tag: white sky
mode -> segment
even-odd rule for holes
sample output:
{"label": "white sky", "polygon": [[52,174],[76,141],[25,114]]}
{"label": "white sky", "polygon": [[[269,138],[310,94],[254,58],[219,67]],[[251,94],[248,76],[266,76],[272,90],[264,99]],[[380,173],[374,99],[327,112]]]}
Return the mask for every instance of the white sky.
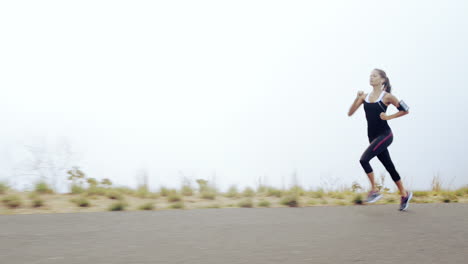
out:
{"label": "white sky", "polygon": [[[0,178],[19,185],[27,181],[16,172],[26,158],[25,145],[47,145],[49,149],[66,140],[80,158],[75,161],[90,177],[109,178],[118,184],[135,185],[137,172],[145,168],[150,176],[151,187],[179,186],[181,173],[193,179],[200,178],[211,179],[216,173],[216,182],[222,189],[230,185],[253,186],[259,177],[266,176],[270,185],[290,184],[292,172],[297,171],[299,182],[306,187],[316,187],[326,184],[347,185],[356,180],[367,186],[367,178],[358,161],[368,144],[363,108],[350,118],[345,115],[358,90],[371,91],[368,81],[371,70],[377,67],[386,70],[393,86],[393,93],[410,105],[412,114],[389,122],[396,136],[389,150],[394,162],[406,185],[415,189],[429,188],[434,175],[438,173],[446,187],[457,187],[468,183],[467,142],[468,117],[466,77],[468,73],[468,1],[129,1],[94,1],[0,1],[0,119],[2,126],[0,133]],[[378,176],[385,169],[375,158],[371,163]],[[387,173],[387,186],[394,187]]]}

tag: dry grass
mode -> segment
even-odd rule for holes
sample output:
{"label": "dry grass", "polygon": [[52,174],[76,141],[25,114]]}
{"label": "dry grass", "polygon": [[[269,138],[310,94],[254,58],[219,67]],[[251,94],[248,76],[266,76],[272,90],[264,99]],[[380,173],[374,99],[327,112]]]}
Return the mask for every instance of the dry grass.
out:
{"label": "dry grass", "polygon": [[40,181],[36,183],[34,187],[35,188],[35,192],[41,194],[53,194],[54,192],[52,188],[44,181]]}
{"label": "dry grass", "polygon": [[169,194],[167,198],[168,201],[171,202],[178,202],[182,200],[182,196],[178,194],[175,192],[170,194]]}
{"label": "dry grass", "polygon": [[267,200],[263,199],[262,200],[258,202],[258,206],[261,207],[269,207],[271,206],[271,202]]}
{"label": "dry grass", "polygon": [[185,206],[184,202],[180,201],[175,203],[174,203],[169,206],[168,208],[175,209],[184,209],[185,207]]}
{"label": "dry grass", "polygon": [[9,189],[9,188],[8,184],[4,183],[5,182],[0,182],[0,195],[5,194]]}
{"label": "dry grass", "polygon": [[225,195],[226,197],[231,198],[236,198],[240,196],[240,195],[236,186],[232,185],[234,186],[230,186],[226,194]]}
{"label": "dry grass", "polygon": [[[0,200],[0,214],[64,213],[79,212],[93,212],[113,210],[124,210],[129,211],[142,210],[194,209],[198,208],[267,207],[275,208],[280,207],[336,206],[350,206],[356,204],[363,204],[367,194],[358,188],[354,193],[351,188],[326,192],[322,189],[313,189],[307,190],[297,185],[286,190],[263,185],[256,190],[248,187],[239,192],[238,188],[233,185],[224,193],[220,192],[213,186],[201,180],[197,191],[188,184],[181,186],[180,190],[161,187],[160,193],[153,193],[144,185],[135,190],[124,187],[116,187],[94,185],[83,189],[76,188],[68,194],[56,194],[45,184],[37,185],[33,192],[19,192],[0,184]],[[451,191],[443,189],[439,180],[434,180],[432,190],[413,191],[414,197],[412,203],[468,203],[468,186]],[[399,193],[393,193],[386,191],[383,198],[376,204],[397,204],[400,200]],[[158,207],[154,206],[157,201]]]}

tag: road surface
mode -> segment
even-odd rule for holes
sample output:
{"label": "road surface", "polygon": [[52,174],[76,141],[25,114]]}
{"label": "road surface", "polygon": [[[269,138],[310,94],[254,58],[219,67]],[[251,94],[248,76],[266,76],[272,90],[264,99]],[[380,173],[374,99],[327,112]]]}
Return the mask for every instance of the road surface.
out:
{"label": "road surface", "polygon": [[468,204],[412,204],[408,212],[398,212],[397,205],[387,205],[286,208],[242,208],[117,212],[29,215],[0,215],[0,263],[5,264],[56,263],[64,264],[73,263],[125,264],[158,263],[222,264],[241,263],[261,264],[266,263],[364,263],[393,264],[412,263],[417,264],[440,263],[468,263]]}

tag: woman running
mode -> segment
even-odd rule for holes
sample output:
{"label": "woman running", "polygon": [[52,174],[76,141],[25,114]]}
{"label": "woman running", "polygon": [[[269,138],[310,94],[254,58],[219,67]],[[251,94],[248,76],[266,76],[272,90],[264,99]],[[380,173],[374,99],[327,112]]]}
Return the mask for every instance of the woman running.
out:
{"label": "woman running", "polygon": [[[377,156],[391,176],[398,187],[401,196],[400,211],[406,210],[412,197],[412,192],[406,191],[399,175],[391,159],[388,149],[393,140],[393,132],[386,121],[403,116],[409,113],[408,108],[404,102],[398,100],[395,96],[391,94],[391,87],[389,79],[384,71],[379,69],[375,69],[371,72],[370,79],[370,85],[373,86],[373,91],[366,95],[362,90],[357,93],[357,97],[351,106],[347,116],[352,116],[363,103],[368,126],[368,136],[370,145],[365,151],[360,159],[360,162],[370,181],[372,190],[368,193],[367,203],[374,203],[382,197],[375,185],[374,174],[369,162],[373,158]],[[386,115],[387,106],[391,104],[393,105],[400,111],[392,115]]]}

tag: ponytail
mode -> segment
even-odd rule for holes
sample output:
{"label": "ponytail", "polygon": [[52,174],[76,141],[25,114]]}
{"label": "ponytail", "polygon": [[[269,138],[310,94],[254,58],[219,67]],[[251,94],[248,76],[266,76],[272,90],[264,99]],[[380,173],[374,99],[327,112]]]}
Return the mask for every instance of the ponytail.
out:
{"label": "ponytail", "polygon": [[390,83],[390,81],[386,74],[383,70],[379,69],[375,69],[384,80],[383,85],[383,90],[387,92],[387,93],[391,93],[392,87]]}
{"label": "ponytail", "polygon": [[392,88],[388,77],[385,77],[385,81],[383,82],[384,88],[384,89],[387,93],[391,93]]}

